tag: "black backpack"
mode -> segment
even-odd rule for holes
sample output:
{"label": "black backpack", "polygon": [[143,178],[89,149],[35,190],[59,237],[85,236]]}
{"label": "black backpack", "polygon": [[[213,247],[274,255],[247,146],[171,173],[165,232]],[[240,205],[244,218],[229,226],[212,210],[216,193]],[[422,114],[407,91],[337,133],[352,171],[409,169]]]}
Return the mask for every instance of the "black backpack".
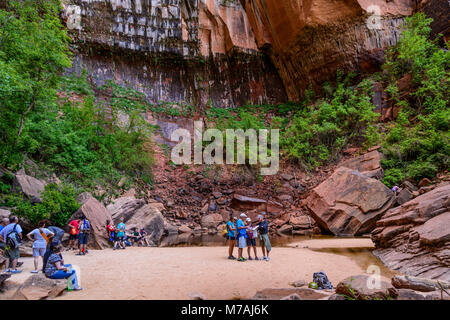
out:
{"label": "black backpack", "polygon": [[16,230],[17,224],[15,224],[15,225],[11,231],[6,235],[6,245],[11,249],[15,249],[19,247],[21,243],[19,235]]}
{"label": "black backpack", "polygon": [[333,287],[328,279],[326,274],[324,274],[326,273],[322,271],[313,274],[313,283],[314,281],[317,285],[319,290],[326,289],[333,289]]}

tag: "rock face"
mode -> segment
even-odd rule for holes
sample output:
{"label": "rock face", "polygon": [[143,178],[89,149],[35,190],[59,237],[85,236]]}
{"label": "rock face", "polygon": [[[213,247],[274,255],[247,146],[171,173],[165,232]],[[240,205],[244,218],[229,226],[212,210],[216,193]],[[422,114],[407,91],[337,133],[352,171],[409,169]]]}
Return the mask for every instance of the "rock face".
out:
{"label": "rock face", "polygon": [[375,254],[390,268],[412,276],[450,281],[450,183],[439,187],[387,212],[377,223],[377,228],[372,231],[372,239],[376,247]]}
{"label": "rock face", "polygon": [[375,150],[374,151],[367,153],[355,158],[350,159],[341,163],[340,166],[359,171],[366,176],[381,179],[383,176],[383,170],[380,163],[380,153]]}
{"label": "rock face", "polygon": [[111,216],[115,223],[118,223],[122,216],[125,220],[129,220],[130,218],[136,210],[142,207],[145,203],[144,199],[137,199],[133,197],[123,197],[116,199],[110,204],[105,207],[110,212]]}
{"label": "rock face", "polygon": [[432,292],[441,289],[441,288],[446,289],[450,289],[450,283],[445,281],[440,280],[434,280],[416,277],[408,276],[397,275],[392,278],[392,284],[395,288],[402,289],[409,289],[422,292]]}
{"label": "rock face", "polygon": [[136,210],[130,218],[124,220],[128,230],[134,227],[140,228],[144,228],[148,235],[148,239],[152,241],[154,244],[158,244],[159,241],[164,233],[165,228],[164,219],[161,213],[158,209],[158,204],[150,203],[151,204],[146,204]]}
{"label": "rock face", "polygon": [[13,300],[33,300],[52,299],[62,294],[67,287],[67,280],[55,280],[46,278],[43,274],[30,276],[17,290],[13,297]]}
{"label": "rock face", "polygon": [[44,191],[46,183],[33,177],[23,174],[16,174],[14,178],[13,188],[22,192],[30,199],[34,198],[38,201],[42,201],[41,197],[41,193]]}
{"label": "rock face", "polygon": [[369,178],[357,171],[344,167],[340,167],[334,172],[332,176],[316,187],[305,201],[307,207],[318,224],[324,229],[336,235],[360,235],[371,231],[375,226],[376,221],[391,207],[394,198],[392,191],[376,179]]}
{"label": "rock face", "polygon": [[[269,48],[270,54],[283,80],[288,96],[290,100],[298,100],[304,90],[308,88],[310,82],[317,85],[335,75],[338,68],[343,70],[374,71],[383,59],[383,50],[388,46],[395,44],[400,34],[399,27],[406,16],[411,14],[414,8],[414,2],[410,0],[396,0],[388,2],[384,0],[355,0],[351,1],[341,0],[334,1],[318,0],[305,1],[289,0],[250,0],[245,2],[245,8],[256,38],[258,47],[264,47]],[[368,22],[368,18],[373,10],[380,16],[373,24],[373,19]]]}
{"label": "rock face", "polygon": [[277,72],[269,57],[258,50],[253,32],[244,9],[239,1],[205,0],[192,0],[124,1],[110,0],[102,1],[70,0],[64,2],[64,20],[72,36],[78,43],[73,72],[80,72],[82,68],[87,68],[97,84],[103,84],[106,80],[113,79],[122,84],[127,84],[145,93],[151,103],[172,102],[205,106],[211,101],[217,107],[232,107],[250,102],[256,104],[286,101],[286,94]]}
{"label": "rock face", "polygon": [[98,200],[86,193],[79,196],[77,200],[81,201],[83,203],[79,210],[73,214],[70,220],[77,218],[80,218],[84,215],[90,221],[91,227],[91,231],[88,240],[88,244],[89,248],[96,249],[104,249],[109,247],[109,238],[106,229],[106,227],[108,220],[112,220],[111,216],[108,210]]}
{"label": "rock face", "polygon": [[368,300],[381,299],[396,298],[398,295],[398,293],[392,285],[386,282],[381,281],[379,288],[371,288],[371,280],[369,276],[365,275],[355,275],[357,276],[352,276],[342,281],[337,285],[336,289],[336,293],[355,299],[360,300]]}

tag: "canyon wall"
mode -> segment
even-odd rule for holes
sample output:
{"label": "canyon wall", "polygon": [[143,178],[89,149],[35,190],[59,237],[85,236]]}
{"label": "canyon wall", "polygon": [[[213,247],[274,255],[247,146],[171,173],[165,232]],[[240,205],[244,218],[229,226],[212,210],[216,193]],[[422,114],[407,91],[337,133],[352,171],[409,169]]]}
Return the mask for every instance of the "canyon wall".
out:
{"label": "canyon wall", "polygon": [[258,48],[269,48],[270,55],[282,78],[290,100],[298,100],[311,83],[315,88],[328,79],[332,79],[338,69],[345,71],[361,71],[371,72],[375,71],[383,60],[383,52],[385,48],[396,43],[400,34],[400,26],[403,22],[405,16],[412,14],[416,4],[411,0],[333,0],[242,0],[250,22],[253,28]]}
{"label": "canyon wall", "polygon": [[88,69],[93,81],[97,84],[101,84],[110,79],[115,79],[118,84],[125,84],[145,93],[150,103],[173,102],[203,106],[230,107],[247,104],[278,103],[287,99],[283,85],[274,66],[267,55],[258,50],[251,26],[239,1],[221,0],[67,0],[62,2],[64,7],[63,18],[74,41],[73,47],[75,55],[73,71],[79,73],[84,68]]}

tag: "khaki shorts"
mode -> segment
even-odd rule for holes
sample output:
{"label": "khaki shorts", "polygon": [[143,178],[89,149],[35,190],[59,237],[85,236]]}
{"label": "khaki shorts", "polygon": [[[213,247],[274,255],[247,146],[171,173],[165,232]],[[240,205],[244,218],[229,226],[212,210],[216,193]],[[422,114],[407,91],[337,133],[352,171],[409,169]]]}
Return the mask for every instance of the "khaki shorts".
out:
{"label": "khaki shorts", "polygon": [[11,260],[15,260],[19,258],[20,256],[20,252],[19,248],[14,248],[16,249],[8,249],[4,251],[4,257]]}

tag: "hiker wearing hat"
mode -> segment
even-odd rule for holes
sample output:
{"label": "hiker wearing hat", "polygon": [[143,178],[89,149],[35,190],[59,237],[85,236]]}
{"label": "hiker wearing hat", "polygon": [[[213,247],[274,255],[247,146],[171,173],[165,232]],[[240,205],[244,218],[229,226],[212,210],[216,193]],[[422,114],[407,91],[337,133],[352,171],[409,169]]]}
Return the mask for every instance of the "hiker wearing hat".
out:
{"label": "hiker wearing hat", "polygon": [[242,262],[247,260],[243,257],[243,250],[246,246],[246,242],[247,236],[246,226],[243,220],[244,219],[248,217],[243,213],[240,215],[240,219],[237,222],[237,228],[236,226],[237,231],[237,235],[238,253],[238,257],[237,261],[241,261]]}
{"label": "hiker wearing hat", "polygon": [[257,233],[258,235],[257,228],[252,223],[251,218],[247,218],[246,220],[247,224],[247,238],[248,256],[248,260],[253,260],[251,256],[251,249],[253,246],[253,250],[255,255],[255,260],[259,260],[257,256],[256,243]]}
{"label": "hiker wearing hat", "polygon": [[[268,235],[268,223],[264,215],[266,213],[261,213],[263,214],[258,215],[259,224],[258,225],[259,237],[261,245],[263,256],[260,260],[264,260],[269,261],[269,254],[271,250],[271,244]],[[267,251],[267,257],[266,254],[266,249]]]}

